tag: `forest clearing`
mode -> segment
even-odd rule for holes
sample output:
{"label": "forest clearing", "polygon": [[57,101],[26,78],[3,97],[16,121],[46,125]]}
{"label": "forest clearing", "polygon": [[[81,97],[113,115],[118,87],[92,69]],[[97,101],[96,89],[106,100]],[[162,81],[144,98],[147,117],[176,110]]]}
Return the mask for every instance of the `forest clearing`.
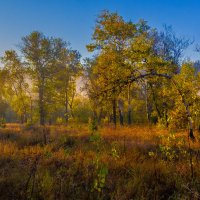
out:
{"label": "forest clearing", "polygon": [[109,127],[103,127],[94,132],[84,124],[78,125],[72,124],[67,127],[63,126],[55,126],[47,127],[48,133],[47,139],[45,143],[39,128],[35,130],[21,127],[17,124],[8,124],[6,128],[0,130],[0,170],[1,174],[0,187],[0,199],[199,199],[200,164],[199,161],[200,154],[199,149],[200,145],[199,141],[195,143],[188,143],[188,138],[184,130],[175,134],[154,126],[150,127],[139,126],[117,128]]}
{"label": "forest clearing", "polygon": [[[0,16],[0,23],[4,28],[0,29],[0,200],[196,200],[200,199],[200,40],[197,28],[200,24],[192,25],[198,22],[199,9],[194,12],[200,5],[191,7],[191,2],[186,4],[179,0],[175,0],[169,5],[164,1],[129,1],[130,6],[113,0],[105,3],[110,9],[101,4],[104,0],[93,5],[94,1],[49,0],[47,5],[44,1],[34,0],[27,1],[1,0],[0,5],[4,1]],[[175,25],[175,29],[170,25],[162,25],[165,20]],[[192,36],[196,34],[196,39]]]}

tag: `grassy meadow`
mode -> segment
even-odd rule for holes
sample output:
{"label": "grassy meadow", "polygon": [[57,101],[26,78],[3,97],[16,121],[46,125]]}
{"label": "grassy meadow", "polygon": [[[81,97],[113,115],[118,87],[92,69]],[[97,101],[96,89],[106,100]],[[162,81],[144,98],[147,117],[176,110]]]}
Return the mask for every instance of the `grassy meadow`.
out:
{"label": "grassy meadow", "polygon": [[86,124],[71,124],[67,126],[48,126],[44,128],[38,127],[24,127],[18,124],[9,124],[4,128],[0,128],[0,199],[9,200],[38,199],[57,200],[72,199],[76,200],[81,199],[89,200],[108,199],[122,200],[141,199],[200,199],[200,175],[199,150],[200,144],[198,140],[198,133],[196,133],[197,140],[194,142],[189,141],[186,132],[170,133],[166,130],[153,126],[150,127],[146,126],[119,127],[115,129],[109,126],[105,127],[101,127],[97,130],[92,131]]}
{"label": "grassy meadow", "polygon": [[36,0],[0,0],[1,11],[0,52],[0,200],[200,200],[200,42],[198,25],[200,3],[195,5],[194,1],[179,0],[173,1],[113,1],[50,0],[46,1]]}

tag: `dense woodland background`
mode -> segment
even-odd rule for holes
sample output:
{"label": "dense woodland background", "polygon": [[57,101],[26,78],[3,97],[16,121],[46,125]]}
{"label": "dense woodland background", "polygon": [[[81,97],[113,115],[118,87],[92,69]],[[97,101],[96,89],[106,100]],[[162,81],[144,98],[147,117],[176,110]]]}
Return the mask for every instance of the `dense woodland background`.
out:
{"label": "dense woodland background", "polygon": [[[147,22],[141,20],[137,23],[127,22],[120,16],[116,13],[110,13],[106,11],[100,14],[96,21],[96,25],[92,37],[92,43],[87,45],[88,51],[93,52],[92,58],[82,58],[79,52],[71,48],[70,44],[59,38],[50,37],[46,36],[39,32],[35,31],[24,37],[19,42],[17,51],[13,50],[7,50],[1,59],[2,65],[0,73],[1,77],[1,103],[0,107],[1,118],[9,122],[15,122],[40,125],[49,124],[62,123],[70,121],[88,122],[90,116],[99,122],[107,123],[112,122],[116,124],[118,118],[121,125],[125,124],[140,123],[158,123],[163,126],[173,128],[188,128],[188,122],[192,121],[198,129],[199,122],[199,111],[198,107],[199,99],[199,63],[186,60],[182,60],[183,51],[193,42],[187,39],[176,37],[171,27],[165,26],[162,32],[148,26]],[[199,51],[198,45],[196,51]]]}
{"label": "dense woodland background", "polygon": [[[170,26],[164,26],[162,31],[149,26],[146,21],[141,20],[136,23],[126,21],[117,13],[104,11],[97,17],[91,43],[86,46],[91,54],[91,58],[82,58],[79,52],[71,47],[69,42],[64,41],[60,38],[50,37],[38,31],[34,31],[20,40],[17,49],[6,51],[1,59],[0,76],[0,153],[2,157],[0,161],[0,199],[168,199],[200,199],[199,163],[200,99],[200,62],[183,59],[185,50],[195,42],[183,37],[179,37],[175,34]],[[197,44],[195,51],[200,52],[200,48]]]}

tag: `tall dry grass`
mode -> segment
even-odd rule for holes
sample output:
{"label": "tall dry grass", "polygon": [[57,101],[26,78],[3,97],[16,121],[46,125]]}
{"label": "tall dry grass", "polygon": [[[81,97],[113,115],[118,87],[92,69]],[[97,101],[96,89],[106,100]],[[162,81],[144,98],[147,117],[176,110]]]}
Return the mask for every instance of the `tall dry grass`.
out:
{"label": "tall dry grass", "polygon": [[[8,124],[5,129],[0,129],[0,199],[61,199],[114,199],[118,200],[135,199],[200,199],[200,181],[199,150],[200,144],[198,140],[198,133],[196,133],[197,141],[194,143],[190,142],[190,149],[188,143],[187,132],[184,131],[172,134],[167,131],[154,126],[148,127],[141,126],[125,127],[117,127],[117,130],[110,127],[102,127],[92,135],[87,126],[83,124],[73,124],[66,126],[57,126],[45,127],[48,132],[45,143],[42,127],[36,127],[28,129],[17,124]],[[193,170],[193,175],[191,175],[191,163]]]}

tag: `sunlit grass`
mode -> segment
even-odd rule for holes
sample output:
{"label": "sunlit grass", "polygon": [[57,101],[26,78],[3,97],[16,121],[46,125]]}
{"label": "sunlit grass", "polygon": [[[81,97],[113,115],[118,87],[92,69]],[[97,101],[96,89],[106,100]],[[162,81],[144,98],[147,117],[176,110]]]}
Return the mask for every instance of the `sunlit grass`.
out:
{"label": "sunlit grass", "polygon": [[[0,166],[1,175],[0,184],[0,191],[7,191],[1,194],[1,199],[19,199],[23,198],[28,199],[55,199],[56,194],[64,199],[114,199],[165,199],[169,198],[176,199],[188,198],[192,195],[191,191],[199,196],[199,188],[198,184],[200,180],[199,153],[200,144],[198,140],[194,143],[190,142],[192,153],[192,160],[194,175],[191,179],[191,166],[189,160],[189,145],[186,131],[171,134],[166,130],[153,126],[147,126],[117,127],[117,129],[108,126],[99,128],[98,131],[99,136],[90,140],[91,134],[87,125],[83,124],[78,125],[72,124],[65,126],[55,126],[47,127],[49,131],[47,143],[44,145],[44,138],[39,127],[34,130],[25,128],[15,124],[8,124],[5,129],[0,129],[0,155],[1,153]],[[198,133],[196,135],[198,139]]]}

